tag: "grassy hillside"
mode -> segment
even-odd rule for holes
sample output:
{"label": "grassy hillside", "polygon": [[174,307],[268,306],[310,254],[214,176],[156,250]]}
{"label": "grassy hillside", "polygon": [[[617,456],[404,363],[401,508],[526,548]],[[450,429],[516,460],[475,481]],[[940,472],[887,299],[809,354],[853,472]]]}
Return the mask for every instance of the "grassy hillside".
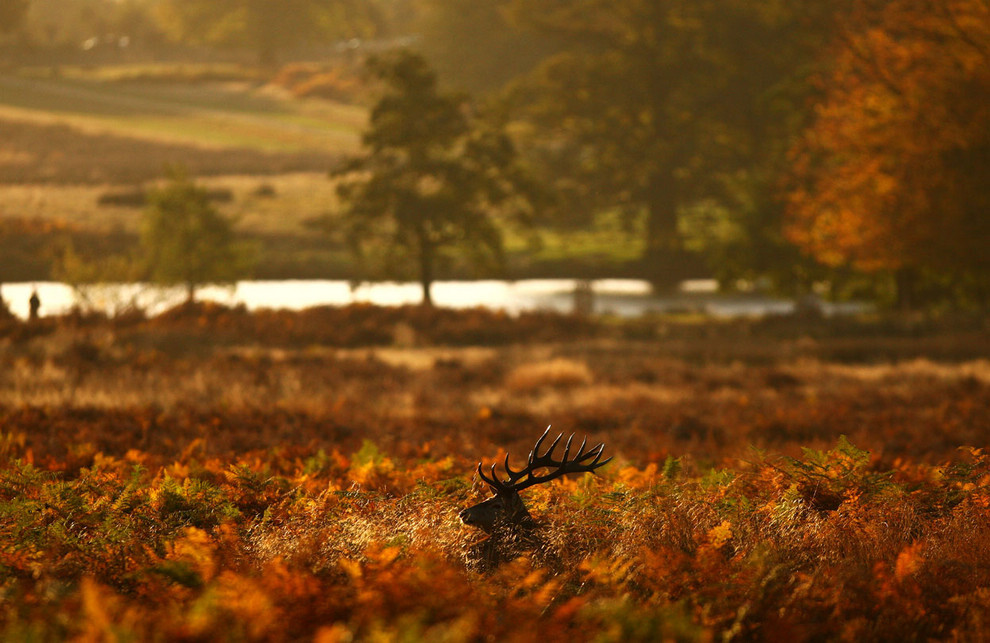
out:
{"label": "grassy hillside", "polygon": [[103,198],[140,189],[161,178],[166,164],[182,164],[208,187],[229,192],[233,198],[218,207],[234,221],[239,232],[258,243],[260,276],[324,276],[341,273],[346,253],[307,228],[307,222],[326,214],[334,205],[334,188],[325,174],[342,155],[356,151],[365,117],[364,108],[325,100],[300,100],[261,82],[242,69],[170,68],[102,68],[83,70],[63,69],[58,77],[36,75],[0,76],[0,219],[6,234],[0,235],[0,251],[6,257],[0,280],[41,280],[49,275],[53,247],[68,236],[83,253],[127,252],[134,243],[142,208],[101,204]]}
{"label": "grassy hillside", "polygon": [[[81,250],[95,253],[124,252],[133,244],[141,212],[140,208],[100,204],[101,198],[130,191],[160,179],[165,164],[182,164],[207,187],[229,191],[232,198],[218,206],[223,214],[233,219],[239,233],[253,240],[259,249],[257,278],[350,278],[357,274],[351,257],[338,240],[315,233],[309,224],[333,211],[337,201],[326,171],[343,155],[357,151],[367,112],[362,107],[326,100],[296,98],[240,68],[185,67],[61,69],[60,75],[42,74],[0,75],[0,221],[42,221],[40,235],[0,234],[0,252],[6,259],[0,281],[48,279],[52,255],[47,250],[68,234]],[[642,250],[638,235],[607,215],[594,229],[563,234],[545,231],[535,234],[508,229],[506,242],[512,276],[619,276]],[[477,275],[459,266],[446,276],[468,278]]]}
{"label": "grassy hillside", "polygon": [[274,152],[335,153],[353,151],[359,143],[359,133],[365,117],[363,108],[318,100],[295,100],[272,87],[248,81],[182,83],[117,80],[87,77],[38,78],[27,76],[0,76],[0,118],[44,124],[66,124],[85,133],[134,138],[145,141],[214,149],[236,148]]}

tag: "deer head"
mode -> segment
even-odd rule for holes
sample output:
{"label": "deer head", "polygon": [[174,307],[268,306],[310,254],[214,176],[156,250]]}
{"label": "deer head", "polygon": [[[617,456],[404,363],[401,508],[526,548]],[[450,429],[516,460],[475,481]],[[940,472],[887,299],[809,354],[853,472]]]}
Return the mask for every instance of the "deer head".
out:
{"label": "deer head", "polygon": [[[478,464],[478,474],[494,492],[494,496],[461,512],[460,517],[463,523],[478,527],[490,535],[502,527],[532,529],[535,525],[519,494],[523,489],[555,479],[569,473],[591,472],[609,462],[612,458],[600,460],[604,447],[603,442],[585,452],[587,437],[583,440],[574,457],[569,459],[574,433],[567,439],[561,460],[554,459],[553,454],[563,436],[559,434],[544,454],[540,455],[540,447],[550,431],[549,426],[529,453],[528,464],[523,470],[515,471],[510,467],[508,453],[503,464],[508,480],[501,480],[496,472],[496,464],[492,464],[489,475],[485,474],[482,464]],[[534,473],[540,469],[550,469],[547,473],[540,475]]]}

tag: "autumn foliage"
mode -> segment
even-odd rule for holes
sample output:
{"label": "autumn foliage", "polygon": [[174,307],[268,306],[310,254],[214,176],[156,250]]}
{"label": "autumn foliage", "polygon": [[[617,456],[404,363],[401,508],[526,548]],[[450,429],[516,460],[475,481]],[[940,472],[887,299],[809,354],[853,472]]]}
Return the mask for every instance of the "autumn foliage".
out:
{"label": "autumn foliage", "polygon": [[[721,359],[677,356],[675,343],[606,339],[485,346],[349,349],[302,343],[270,347],[251,337],[169,352],[120,326],[85,325],[6,341],[0,408],[0,628],[8,639],[389,640],[495,640],[930,639],[972,639],[982,633],[990,587],[990,458],[982,451],[990,421],[990,373],[985,358],[959,362],[844,363],[740,353]],[[474,472],[477,462],[523,457],[545,426],[603,441],[614,460],[595,475],[575,476],[525,491],[539,537],[515,560],[482,572],[473,555],[484,534],[459,523],[457,513],[489,495]],[[153,321],[161,336],[192,334],[197,323],[178,314]]]}
{"label": "autumn foliage", "polygon": [[817,105],[813,122],[794,150],[794,186],[790,194],[789,238],[819,260],[830,265],[851,265],[866,271],[916,269],[936,270],[958,275],[987,272],[986,240],[990,237],[987,191],[990,173],[990,10],[981,0],[898,0],[891,2],[857,0],[842,13],[830,70],[821,78],[822,101]]}

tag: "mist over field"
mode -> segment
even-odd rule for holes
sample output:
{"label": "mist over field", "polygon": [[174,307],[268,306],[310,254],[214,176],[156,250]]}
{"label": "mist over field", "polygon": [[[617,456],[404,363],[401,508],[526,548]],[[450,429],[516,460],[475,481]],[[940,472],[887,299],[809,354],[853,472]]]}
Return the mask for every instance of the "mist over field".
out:
{"label": "mist over field", "polygon": [[981,0],[854,0],[755,4],[741,0],[369,0],[3,0],[0,11],[0,634],[10,640],[448,640],[452,641],[981,640],[988,617],[990,498],[990,262],[990,8]]}

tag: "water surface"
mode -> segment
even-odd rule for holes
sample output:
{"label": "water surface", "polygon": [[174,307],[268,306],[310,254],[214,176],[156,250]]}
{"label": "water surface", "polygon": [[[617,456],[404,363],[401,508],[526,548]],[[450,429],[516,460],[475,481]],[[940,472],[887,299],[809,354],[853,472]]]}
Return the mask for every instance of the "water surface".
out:
{"label": "water surface", "polygon": [[[679,294],[662,296],[653,294],[647,282],[638,280],[597,280],[591,282],[592,312],[634,317],[653,312],[694,311],[718,317],[755,316],[792,313],[795,305],[792,300],[752,294],[723,294],[716,292],[714,281],[698,280],[684,283]],[[214,301],[227,305],[245,305],[250,311],[265,308],[297,310],[315,306],[360,303],[393,306],[420,303],[422,294],[419,284],[390,282],[368,283],[356,286],[341,280],[284,280],[280,281],[242,281],[228,287],[208,286],[197,291],[197,299]],[[186,293],[181,289],[162,289],[143,284],[109,284],[88,287],[78,293],[66,284],[55,282],[3,283],[0,292],[12,312],[22,318],[27,318],[30,294],[36,288],[42,303],[40,313],[44,315],[64,314],[75,306],[114,313],[135,305],[154,315],[182,302]],[[568,279],[509,281],[441,281],[434,284],[432,293],[435,305],[452,308],[469,308],[481,306],[514,314],[524,311],[541,310],[573,312],[575,304],[575,290],[582,282]],[[833,304],[823,303],[825,314],[860,313],[866,306],[858,303]]]}

